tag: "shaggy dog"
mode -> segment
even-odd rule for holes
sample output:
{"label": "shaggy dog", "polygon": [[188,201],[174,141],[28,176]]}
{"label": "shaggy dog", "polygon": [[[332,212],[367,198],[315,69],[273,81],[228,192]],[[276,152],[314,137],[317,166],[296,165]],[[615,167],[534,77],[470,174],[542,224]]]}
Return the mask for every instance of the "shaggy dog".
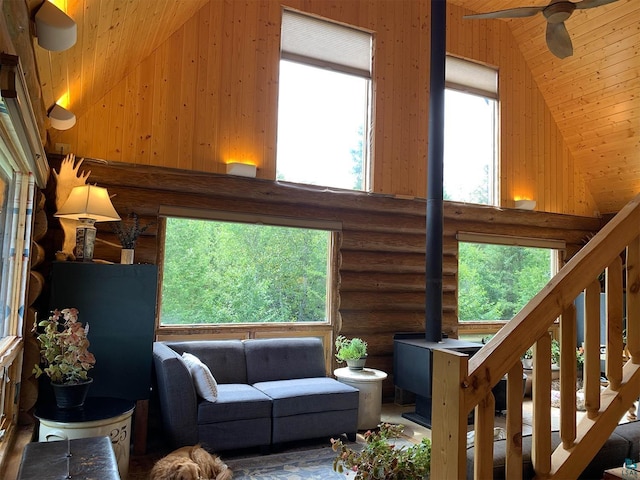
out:
{"label": "shaggy dog", "polygon": [[227,465],[218,457],[210,454],[199,445],[183,447],[172,452],[159,460],[154,466],[150,474],[150,480],[232,480],[232,471],[228,469]]}

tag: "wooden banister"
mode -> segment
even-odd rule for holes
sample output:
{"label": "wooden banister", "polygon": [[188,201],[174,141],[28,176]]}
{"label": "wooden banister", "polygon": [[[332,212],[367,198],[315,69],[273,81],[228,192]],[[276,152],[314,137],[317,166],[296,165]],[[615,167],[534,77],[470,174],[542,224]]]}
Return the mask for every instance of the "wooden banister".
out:
{"label": "wooden banister", "polygon": [[[532,461],[537,478],[573,478],[578,476],[605,442],[622,417],[640,394],[640,195],[621,210],[587,245],[574,256],[546,286],[473,357],[446,350],[434,351],[433,372],[432,478],[445,479],[464,478],[466,469],[466,427],[468,412],[475,411],[474,476],[478,479],[493,478],[493,440],[494,402],[491,390],[507,373],[507,453],[506,474],[509,479],[522,477],[522,368],[520,357],[530,346],[534,345]],[[560,317],[560,444],[552,453],[551,432],[551,338],[548,331]],[[576,312],[573,301],[584,290],[584,358],[583,373],[586,415],[577,423],[576,392]],[[606,374],[609,384],[601,393],[600,296],[601,287],[597,277],[606,271]],[[623,363],[624,333],[630,360]],[[620,252],[627,253],[624,267]],[[626,271],[626,289],[622,278]]]}

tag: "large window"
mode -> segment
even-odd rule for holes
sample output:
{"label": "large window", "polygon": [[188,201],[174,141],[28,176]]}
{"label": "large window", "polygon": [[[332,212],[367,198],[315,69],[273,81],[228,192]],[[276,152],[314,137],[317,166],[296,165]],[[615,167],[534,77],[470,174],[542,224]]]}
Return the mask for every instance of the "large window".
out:
{"label": "large window", "polygon": [[369,190],[369,149],[371,54],[371,35],[367,32],[287,10],[283,10],[282,41],[279,86],[277,156],[277,180],[357,190]]}
{"label": "large window", "polygon": [[330,293],[329,263],[331,247],[331,231],[321,229],[172,217],[167,217],[163,269],[161,316],[161,325],[192,324],[210,324],[327,322]]}
{"label": "large window", "polygon": [[460,322],[487,321],[506,321],[514,317],[546,284],[557,271],[557,249],[565,248],[563,242],[499,236],[466,234],[458,234],[459,242],[458,314]]}
{"label": "large window", "polygon": [[498,205],[497,177],[498,169],[497,140],[497,73],[495,69],[457,58],[448,56],[446,60],[445,123],[443,189],[444,199],[481,204]]}

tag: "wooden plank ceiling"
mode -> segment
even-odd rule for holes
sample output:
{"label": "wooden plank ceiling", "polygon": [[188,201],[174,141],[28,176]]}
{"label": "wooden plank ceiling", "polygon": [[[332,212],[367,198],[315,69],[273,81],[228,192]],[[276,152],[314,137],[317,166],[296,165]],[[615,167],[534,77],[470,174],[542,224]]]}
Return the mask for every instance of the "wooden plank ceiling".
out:
{"label": "wooden plank ceiling", "polygon": [[[488,26],[493,22],[507,21],[541,91],[588,185],[601,213],[616,212],[640,190],[640,0],[619,0],[612,4],[588,10],[576,10],[566,23],[574,45],[574,56],[559,60],[548,52],[544,40],[545,21],[541,14],[528,18],[504,20],[467,20]],[[56,0],[58,4],[78,22],[78,44],[66,52],[49,52],[40,48],[35,48],[45,106],[51,106],[66,91],[71,91],[73,110],[78,116],[97,102],[134,67],[151,53],[196,12],[210,1],[214,3],[223,0]],[[521,6],[539,6],[547,4],[546,0],[452,0],[451,2],[474,12],[511,8]],[[42,0],[26,0],[32,12],[38,7]]]}

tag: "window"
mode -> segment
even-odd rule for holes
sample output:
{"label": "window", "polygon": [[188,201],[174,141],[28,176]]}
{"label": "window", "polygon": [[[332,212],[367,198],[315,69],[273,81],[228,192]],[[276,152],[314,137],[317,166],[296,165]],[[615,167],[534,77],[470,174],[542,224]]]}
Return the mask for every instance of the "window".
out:
{"label": "window", "polygon": [[295,12],[283,10],[278,113],[278,130],[276,172],[278,180],[356,190],[369,190],[369,158],[371,54],[372,37],[370,33]]}
{"label": "window", "polygon": [[556,249],[564,249],[564,242],[500,236],[459,233],[458,306],[459,310],[458,314],[460,322],[479,321],[506,321],[514,317],[546,284],[557,271],[557,260]]}
{"label": "window", "polygon": [[481,204],[498,205],[497,188],[497,71],[491,68],[447,55],[446,62],[445,120],[443,189],[444,199]]}
{"label": "window", "polygon": [[[223,220],[184,218],[168,216],[166,222],[161,308],[161,325],[191,324],[208,324],[329,322],[330,290],[329,264],[331,248],[331,231],[326,229],[266,224],[276,219],[259,217],[260,224]],[[236,219],[241,215],[233,214]]]}

